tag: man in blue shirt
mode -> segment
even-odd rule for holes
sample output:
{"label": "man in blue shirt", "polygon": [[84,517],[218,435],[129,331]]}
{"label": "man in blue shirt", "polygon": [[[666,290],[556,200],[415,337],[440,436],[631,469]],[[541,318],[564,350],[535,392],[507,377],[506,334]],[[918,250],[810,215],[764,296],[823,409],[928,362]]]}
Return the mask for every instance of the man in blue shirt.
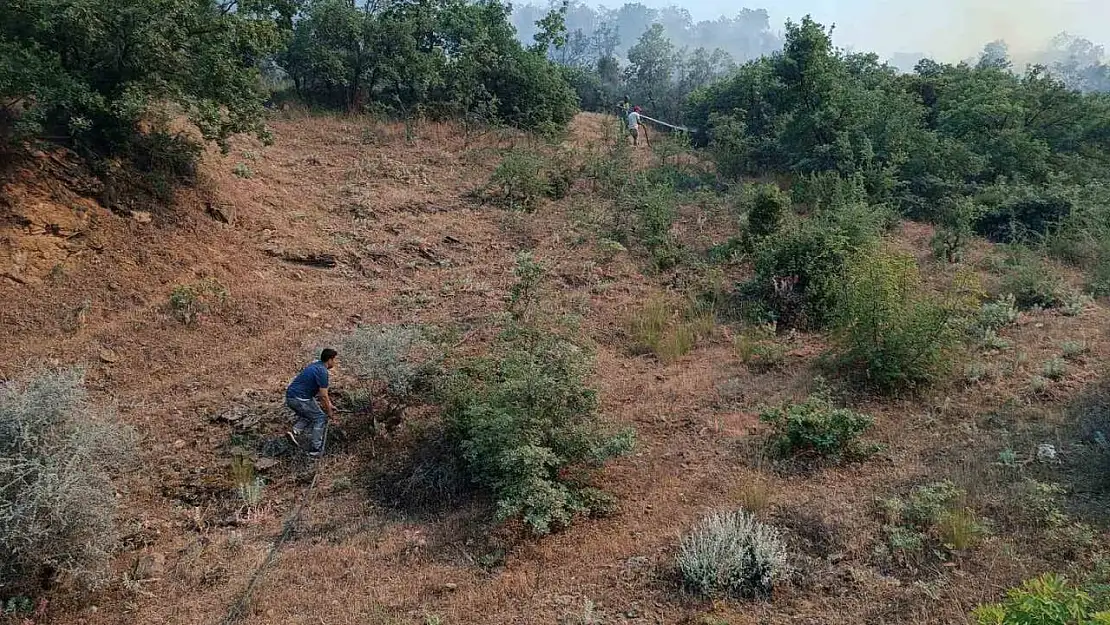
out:
{"label": "man in blue shirt", "polygon": [[[297,419],[292,430],[286,434],[294,444],[303,449],[302,440],[307,431],[310,435],[309,456],[316,458],[323,454],[324,434],[328,419],[334,417],[334,407],[328,394],[329,370],[334,367],[337,359],[337,353],[334,349],[326,348],[320,353],[320,359],[304,368],[289,385],[286,392],[286,404],[296,415]],[[317,400],[317,396],[322,401],[323,408]]]}

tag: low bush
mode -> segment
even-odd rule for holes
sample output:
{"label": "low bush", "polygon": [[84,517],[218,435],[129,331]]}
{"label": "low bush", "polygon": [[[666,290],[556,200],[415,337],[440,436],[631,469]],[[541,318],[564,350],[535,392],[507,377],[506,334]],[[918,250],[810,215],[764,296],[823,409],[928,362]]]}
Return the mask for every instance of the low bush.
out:
{"label": "low bush", "polygon": [[809,454],[837,459],[847,456],[860,455],[862,451],[858,439],[874,422],[873,418],[844,408],[836,408],[827,396],[818,393],[800,404],[790,404],[764,411],[759,419],[773,428],[772,442],[781,453],[790,455]]}
{"label": "low bush", "polygon": [[787,574],[787,553],[786,546],[777,529],[758,521],[747,511],[713,514],[703,519],[681,542],[676,560],[677,567],[688,591],[710,597],[759,598],[770,596],[776,583]]}
{"label": "low bush", "polygon": [[748,188],[742,201],[747,205],[747,227],[746,236],[751,245],[762,240],[778,231],[782,228],[785,219],[791,208],[790,198],[776,186],[772,184],[763,184]]}
{"label": "low bush", "polygon": [[914,259],[907,255],[877,250],[856,255],[847,268],[836,310],[838,352],[836,360],[862,383],[886,391],[930,383],[941,377],[949,368],[960,339],[953,322],[961,312],[958,300],[942,301],[924,291]]}
{"label": "low bush", "polygon": [[973,613],[976,625],[1094,625],[1110,623],[1110,611],[1099,611],[1089,593],[1070,584],[1064,576],[1048,573],[1038,578],[1026,581],[1020,587],[1009,590],[1005,599],[1001,603],[979,606]]}
{"label": "low bush", "polygon": [[764,372],[779,368],[785,363],[787,349],[776,340],[774,327],[765,325],[746,329],[734,338],[734,347],[741,362],[754,372]]}
{"label": "low bush", "polygon": [[409,404],[420,394],[425,394],[433,390],[442,373],[441,363],[442,357],[441,351],[420,327],[404,325],[358,326],[341,340],[338,348],[343,366],[363,381],[380,385],[393,405],[399,407]]}
{"label": "low bush", "polygon": [[80,372],[73,371],[43,372],[24,382],[0,382],[0,586],[6,590],[21,589],[33,591],[40,581],[62,573],[90,586],[103,581],[118,539],[116,522],[117,496],[110,475],[124,466],[133,453],[136,439],[133,429],[116,423],[106,412],[97,411],[88,401]]}
{"label": "low bush", "polygon": [[972,324],[975,331],[979,336],[985,336],[989,333],[994,333],[1017,322],[1020,314],[1016,305],[1016,300],[1013,294],[1005,294],[995,300],[982,304]]}
{"label": "low bush", "polygon": [[[962,504],[966,493],[948,480],[915,487],[905,498],[896,497],[886,500],[883,505],[887,523],[885,529],[890,546],[897,552],[919,551],[928,541],[952,551],[961,551],[971,548],[988,531],[970,508]],[[908,547],[917,544],[916,549]]]}
{"label": "low bush", "polygon": [[978,207],[968,199],[961,199],[953,202],[942,211],[939,217],[936,232],[931,242],[934,255],[937,259],[952,263],[961,262],[967,247],[974,234],[973,226],[978,214]]}
{"label": "low bush", "polygon": [[550,193],[550,185],[544,171],[546,162],[541,156],[533,152],[515,149],[506,154],[491,176],[489,185],[497,189],[501,200],[508,209],[530,212],[535,209],[538,202]]}
{"label": "low bush", "polygon": [[848,238],[812,223],[802,223],[769,236],[755,250],[755,277],[750,287],[769,307],[774,319],[782,329],[793,328],[823,327],[830,321],[845,265],[852,250]]}
{"label": "low bush", "polygon": [[170,310],[175,319],[184,324],[191,325],[198,321],[203,315],[217,310],[227,303],[229,297],[229,293],[226,287],[217,281],[210,278],[194,283],[175,286],[170,295],[169,302]]}
{"label": "low bush", "polygon": [[636,231],[651,255],[653,266],[657,271],[664,271],[672,268],[679,264],[681,253],[681,247],[671,231],[678,216],[677,201],[673,189],[667,186],[641,183],[633,194],[629,195],[630,209],[637,217]]}
{"label": "low bush", "polygon": [[1023,310],[1036,307],[1051,308],[1062,304],[1065,292],[1063,280],[1052,269],[1045,260],[1030,250],[1016,246],[1011,246],[1002,264],[1003,275],[999,289],[1002,294],[1012,295],[1018,307]]}
{"label": "low bush", "polygon": [[446,415],[448,436],[473,482],[493,494],[499,519],[520,518],[535,534],[545,534],[571,524],[576,517],[604,512],[612,505],[612,497],[590,485],[591,474],[609,459],[629,451],[634,441],[630,431],[613,434],[605,429],[599,416],[597,394],[585,381],[592,375],[591,358],[581,347],[548,332],[524,327],[508,328],[491,357],[470,362],[456,371],[447,389]]}

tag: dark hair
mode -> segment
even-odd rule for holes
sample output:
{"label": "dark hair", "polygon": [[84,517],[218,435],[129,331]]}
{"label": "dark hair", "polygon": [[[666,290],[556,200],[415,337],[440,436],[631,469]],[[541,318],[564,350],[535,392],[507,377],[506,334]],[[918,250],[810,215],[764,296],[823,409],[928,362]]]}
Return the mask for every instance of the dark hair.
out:
{"label": "dark hair", "polygon": [[331,348],[326,348],[321,351],[320,357],[320,361],[325,363],[333,359],[337,356],[337,351]]}

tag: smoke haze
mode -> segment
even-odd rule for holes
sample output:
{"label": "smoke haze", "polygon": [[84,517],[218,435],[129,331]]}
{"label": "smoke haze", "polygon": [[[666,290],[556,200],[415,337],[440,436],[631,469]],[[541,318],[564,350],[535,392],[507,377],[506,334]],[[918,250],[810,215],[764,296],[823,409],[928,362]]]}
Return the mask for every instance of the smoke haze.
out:
{"label": "smoke haze", "polygon": [[762,0],[747,0],[740,4],[723,0],[697,1],[643,0],[644,4],[657,8],[675,4],[685,7],[695,19],[714,19],[722,15],[731,16],[742,6],[768,9],[773,29],[778,30],[787,18],[797,19],[808,13],[827,25],[836,23],[835,39],[838,45],[860,51],[874,51],[886,56],[902,52],[923,53],[943,61],[957,61],[978,55],[985,43],[998,39],[1005,39],[1015,57],[1029,56],[1043,49],[1051,38],[1063,31],[1089,39],[1099,44],[1110,44],[1110,0]]}

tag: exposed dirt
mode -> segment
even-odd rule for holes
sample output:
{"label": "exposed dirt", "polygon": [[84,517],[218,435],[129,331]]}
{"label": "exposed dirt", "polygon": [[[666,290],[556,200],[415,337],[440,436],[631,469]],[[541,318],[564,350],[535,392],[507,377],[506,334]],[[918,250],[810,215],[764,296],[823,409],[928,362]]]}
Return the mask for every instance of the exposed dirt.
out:
{"label": "exposed dirt", "polygon": [[[604,471],[603,486],[620,496],[619,513],[537,541],[487,526],[480,503],[442,514],[407,516],[372,501],[362,481],[366,469],[404,439],[373,435],[360,420],[344,424],[298,527],[259,578],[240,622],[255,624],[421,623],[433,615],[449,623],[964,623],[969,608],[1047,565],[1065,566],[1018,535],[999,534],[952,561],[908,571],[875,556],[882,524],[874,501],[945,476],[972,486],[1007,445],[1028,458],[1032,437],[1067,436],[1064,405],[1097,379],[1108,352],[1106,308],[1096,304],[1076,318],[1053,312],[1029,314],[1005,333],[1014,348],[966,358],[1008,368],[1012,374],[896,400],[848,399],[878,418],[872,436],[887,449],[867,462],[805,473],[774,470],[756,449],[759,407],[806,394],[827,336],[799,336],[784,369],[754,374],[738,361],[728,325],[671,366],[628,354],[623,323],[649,297],[684,277],[648,275],[629,251],[610,256],[597,245],[600,202],[585,187],[529,216],[477,204],[466,196],[487,180],[503,149],[532,140],[506,132],[467,137],[450,125],[424,124],[407,141],[404,127],[357,119],[309,117],[276,122],[273,148],[242,138],[228,157],[208,155],[200,188],[181,192],[175,207],[121,217],[55,183],[48,165],[33,160],[5,184],[0,202],[0,379],[19,377],[45,364],[83,366],[96,400],[111,404],[142,433],[142,468],[122,481],[128,551],[117,562],[117,580],[107,590],[78,601],[58,598],[43,623],[223,623],[266,558],[309,480],[305,462],[275,452],[260,508],[245,518],[232,502],[229,468],[233,454],[281,435],[285,417],[280,402],[284,386],[317,347],[356,323],[421,322],[478,330],[503,308],[517,251],[530,248],[549,268],[548,293],[554,311],[578,315],[598,351],[597,381],[607,419],[637,427],[639,448]],[[763,515],[784,525],[800,557],[797,578],[767,603],[709,603],[682,594],[671,567],[678,537],[708,510],[733,508],[764,493]],[[726,208],[685,206],[676,232],[696,250],[727,240],[736,227]],[[189,326],[177,321],[168,306],[173,287],[211,279],[226,287],[230,297]],[[1030,392],[1028,381],[1067,339],[1086,341],[1090,350],[1040,396]],[[928,227],[909,224],[897,242],[918,253],[930,277],[944,283],[954,272],[927,257]],[[566,144],[587,151],[600,143],[613,119],[581,114]],[[642,145],[633,158],[650,163],[652,152]]]}

